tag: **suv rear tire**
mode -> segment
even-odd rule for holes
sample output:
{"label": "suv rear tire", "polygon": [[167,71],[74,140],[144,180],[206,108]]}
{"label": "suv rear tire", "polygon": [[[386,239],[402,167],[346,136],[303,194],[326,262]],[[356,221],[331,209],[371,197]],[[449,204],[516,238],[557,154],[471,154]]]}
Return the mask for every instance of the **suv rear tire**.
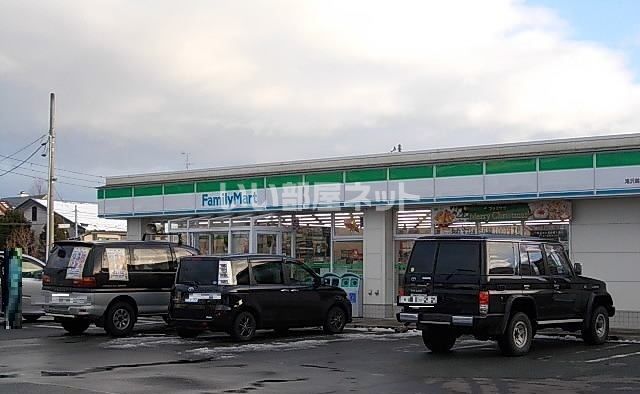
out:
{"label": "suv rear tire", "polygon": [[341,307],[337,306],[332,306],[329,310],[325,318],[325,321],[323,325],[323,329],[326,334],[338,334],[342,333],[346,324],[347,316],[346,312]]}
{"label": "suv rear tire", "polygon": [[250,341],[255,335],[257,326],[256,319],[252,313],[248,311],[241,311],[235,318],[232,324],[231,328],[230,333],[232,337],[235,341],[244,342]]}
{"label": "suv rear tire", "polygon": [[520,312],[516,312],[510,319],[505,332],[498,340],[498,344],[503,354],[510,356],[522,356],[528,353],[532,343],[534,332],[531,321],[527,314]]}
{"label": "suv rear tire", "polygon": [[422,337],[424,345],[433,353],[438,353],[438,354],[450,352],[457,339],[456,333],[449,329],[445,329],[438,327],[428,327],[422,330]]}
{"label": "suv rear tire", "polygon": [[70,334],[75,336],[83,334],[88,328],[90,324],[89,320],[73,319],[65,319],[61,321],[62,327]]}
{"label": "suv rear tire", "polygon": [[129,302],[120,301],[113,304],[108,310],[105,316],[104,330],[110,335],[114,337],[124,337],[130,335],[133,330],[137,317],[134,309]]}
{"label": "suv rear tire", "polygon": [[609,331],[609,318],[607,309],[603,306],[597,306],[590,315],[586,327],[582,331],[582,337],[585,343],[592,345],[600,345],[606,342]]}

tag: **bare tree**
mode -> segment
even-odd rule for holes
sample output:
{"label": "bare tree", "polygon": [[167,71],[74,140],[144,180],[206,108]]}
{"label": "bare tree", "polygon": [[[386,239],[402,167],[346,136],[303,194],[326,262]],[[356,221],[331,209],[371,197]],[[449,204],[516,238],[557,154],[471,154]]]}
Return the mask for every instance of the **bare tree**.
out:
{"label": "bare tree", "polygon": [[7,247],[12,248],[22,248],[24,254],[34,254],[36,244],[34,235],[29,226],[21,226],[13,229],[8,238],[7,243]]}
{"label": "bare tree", "polygon": [[47,189],[46,185],[44,181],[39,179],[35,179],[30,189],[30,191],[31,195],[36,196],[41,196],[47,193]]}

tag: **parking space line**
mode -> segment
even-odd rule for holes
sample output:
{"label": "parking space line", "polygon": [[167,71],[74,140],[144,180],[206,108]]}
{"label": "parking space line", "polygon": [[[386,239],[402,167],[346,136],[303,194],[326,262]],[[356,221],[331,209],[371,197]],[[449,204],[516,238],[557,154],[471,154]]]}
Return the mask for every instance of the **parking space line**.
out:
{"label": "parking space line", "polygon": [[612,356],[595,359],[584,361],[587,363],[594,363],[606,361],[616,359],[630,357],[634,356],[638,356],[640,355],[640,351],[637,352],[614,355]]}

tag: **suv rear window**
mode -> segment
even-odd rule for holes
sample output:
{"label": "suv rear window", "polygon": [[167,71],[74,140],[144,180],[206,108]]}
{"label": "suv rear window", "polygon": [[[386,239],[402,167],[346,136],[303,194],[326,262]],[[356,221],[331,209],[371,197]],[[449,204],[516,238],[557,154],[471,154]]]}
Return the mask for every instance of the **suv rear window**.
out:
{"label": "suv rear window", "polygon": [[433,241],[416,241],[412,250],[408,266],[408,272],[432,273],[434,265],[437,242]]}
{"label": "suv rear window", "polygon": [[478,275],[480,266],[480,243],[472,241],[440,241],[439,245],[435,270],[435,274]]}

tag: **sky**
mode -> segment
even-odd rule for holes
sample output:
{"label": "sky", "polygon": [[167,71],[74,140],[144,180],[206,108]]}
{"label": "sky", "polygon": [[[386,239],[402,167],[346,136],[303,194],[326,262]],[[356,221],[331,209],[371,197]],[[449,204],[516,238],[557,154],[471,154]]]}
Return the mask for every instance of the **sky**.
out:
{"label": "sky", "polygon": [[[634,21],[640,13],[640,2],[629,0],[593,1],[510,0],[464,1],[289,0],[167,1],[0,0],[0,198],[44,187],[36,178],[45,178],[47,160],[38,149],[38,138],[47,133],[49,92],[56,92],[57,199],[95,201],[95,187],[104,184],[104,176],[184,169],[187,152],[193,169],[287,160],[389,152],[398,143],[404,151],[543,139],[640,132],[640,26]],[[33,154],[20,168],[5,173]],[[29,146],[11,158],[3,158]]]}

